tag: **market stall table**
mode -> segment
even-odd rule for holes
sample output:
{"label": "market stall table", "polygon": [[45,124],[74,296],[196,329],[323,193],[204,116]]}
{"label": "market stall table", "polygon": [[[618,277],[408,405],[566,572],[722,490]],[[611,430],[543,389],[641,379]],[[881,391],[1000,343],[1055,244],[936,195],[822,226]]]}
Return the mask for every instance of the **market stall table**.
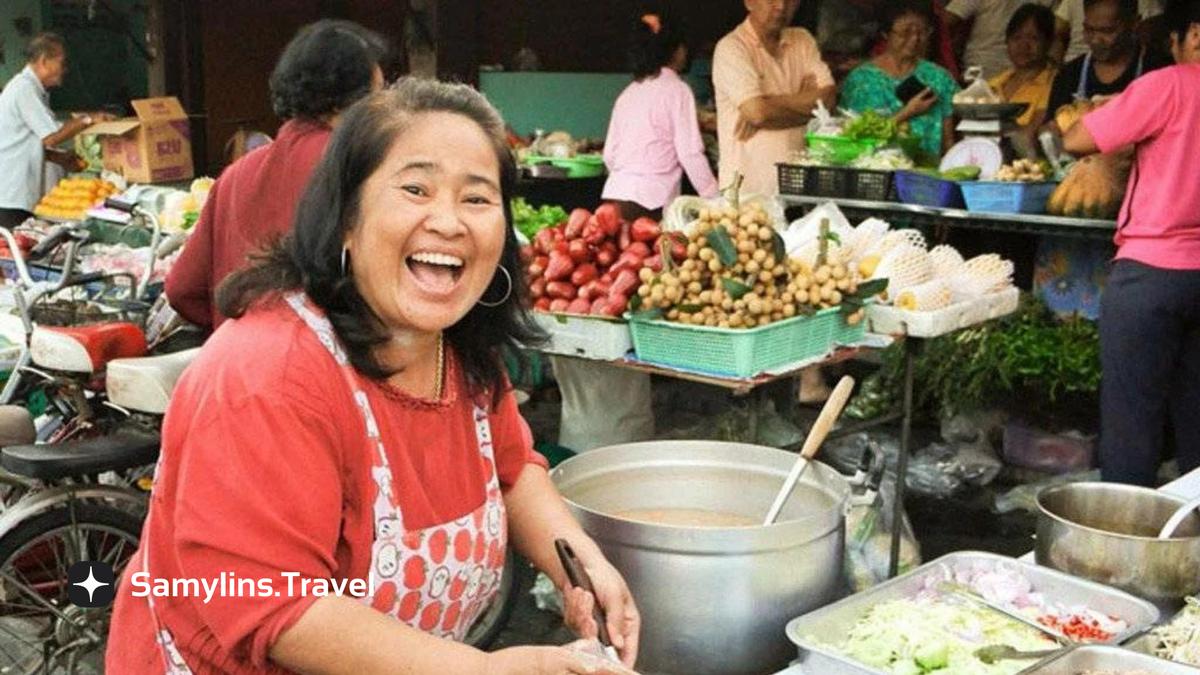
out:
{"label": "market stall table", "polygon": [[1116,228],[1115,221],[1063,217],[1058,216],[1009,213],[986,213],[955,209],[929,207],[906,203],[792,195],[784,195],[780,197],[785,206],[809,209],[828,202],[836,203],[848,216],[867,217],[885,215],[894,225],[912,227],[943,225],[962,228],[1010,232],[1034,235],[1051,235],[1078,238],[1110,240]]}

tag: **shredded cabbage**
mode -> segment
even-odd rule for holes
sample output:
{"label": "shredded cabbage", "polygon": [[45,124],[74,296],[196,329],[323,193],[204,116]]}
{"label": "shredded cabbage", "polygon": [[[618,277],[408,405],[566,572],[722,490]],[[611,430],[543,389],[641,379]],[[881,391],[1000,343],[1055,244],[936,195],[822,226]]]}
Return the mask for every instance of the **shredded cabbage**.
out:
{"label": "shredded cabbage", "polygon": [[958,675],[1007,675],[1021,671],[1029,662],[1015,660],[1001,661],[991,665],[985,664],[973,655],[976,650],[987,645],[1008,645],[1019,650],[1053,649],[1057,644],[1036,630],[988,609],[929,598],[901,599],[882,603],[870,609],[849,632],[846,641],[832,648],[836,652],[879,670],[897,675],[919,675],[932,672],[943,672]]}
{"label": "shredded cabbage", "polygon": [[1200,666],[1200,598],[1188,597],[1183,611],[1169,624],[1155,628],[1151,633],[1161,642],[1155,650],[1155,654],[1162,658],[1191,665]]}

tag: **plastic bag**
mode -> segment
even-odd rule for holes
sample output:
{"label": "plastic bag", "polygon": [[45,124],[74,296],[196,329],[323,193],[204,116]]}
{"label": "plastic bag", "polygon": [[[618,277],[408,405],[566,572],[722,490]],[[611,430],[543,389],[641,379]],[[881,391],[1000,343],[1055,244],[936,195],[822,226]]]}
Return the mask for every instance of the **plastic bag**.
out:
{"label": "plastic bag", "polygon": [[569,644],[564,647],[582,656],[594,675],[638,675],[635,671],[630,670],[621,663],[612,661],[605,653],[602,644],[596,639],[581,639]]}
{"label": "plastic bag", "polygon": [[966,88],[953,96],[953,104],[994,104],[1001,103],[1002,99],[992,90],[987,81],[982,75],[982,68],[973,65],[965,71],[964,80],[971,83]]}
{"label": "plastic bag", "polygon": [[[879,498],[872,506],[854,506],[848,512],[846,518],[846,551],[845,566],[850,587],[855,593],[865,590],[888,579],[894,506],[895,502],[894,477],[893,472],[890,477],[886,473],[879,491]],[[907,515],[902,513],[900,539],[898,573],[902,574],[921,565],[920,549]]]}
{"label": "plastic bag", "polygon": [[1032,513],[1038,513],[1037,496],[1043,489],[1054,486],[1078,482],[1100,481],[1100,473],[1098,469],[1089,471],[1058,475],[1045,480],[1019,486],[1003,494],[996,497],[995,508],[998,513],[1003,514],[1018,510],[1022,510]]}

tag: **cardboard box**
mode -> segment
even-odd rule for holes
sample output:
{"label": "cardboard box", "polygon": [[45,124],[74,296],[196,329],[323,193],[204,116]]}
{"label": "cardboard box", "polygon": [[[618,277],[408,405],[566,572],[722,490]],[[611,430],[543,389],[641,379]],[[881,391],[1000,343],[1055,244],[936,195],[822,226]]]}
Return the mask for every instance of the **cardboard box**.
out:
{"label": "cardboard box", "polygon": [[189,122],[180,102],[174,96],[131,101],[136,117],[98,123],[81,133],[100,136],[104,168],[120,174],[131,183],[173,182],[191,179],[194,173]]}

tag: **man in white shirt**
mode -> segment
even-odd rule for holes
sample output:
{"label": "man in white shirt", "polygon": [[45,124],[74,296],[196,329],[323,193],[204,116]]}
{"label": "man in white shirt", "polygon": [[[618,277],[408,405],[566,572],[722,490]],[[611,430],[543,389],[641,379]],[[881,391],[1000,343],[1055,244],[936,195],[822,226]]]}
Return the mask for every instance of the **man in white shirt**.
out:
{"label": "man in white shirt", "polygon": [[[1060,62],[1065,63],[1088,52],[1089,48],[1084,36],[1084,0],[1062,0],[1056,11],[1057,27],[1060,43],[1066,47],[1065,55]],[[1144,23],[1163,14],[1164,10],[1162,0],[1137,0],[1140,17]]]}
{"label": "man in white shirt", "polygon": [[0,226],[11,229],[32,215],[31,211],[43,193],[43,160],[65,163],[73,163],[74,155],[54,152],[54,147],[69,140],[94,123],[92,114],[84,114],[60,126],[49,106],[49,89],[61,85],[66,71],[66,53],[64,39],[52,33],[41,33],[33,39],[27,49],[28,62],[25,68],[12,78],[0,93],[0,168]]}
{"label": "man in white shirt", "polygon": [[[949,18],[949,31],[961,40],[965,32],[965,48],[958,50],[963,56],[961,63],[963,71],[972,66],[982,66],[984,78],[990,79],[1002,73],[1011,67],[1007,51],[1006,29],[1009,21],[1018,8],[1028,2],[1048,7],[1053,6],[1053,0],[951,0],[946,8]],[[973,22],[967,34],[964,29],[967,22]]]}

